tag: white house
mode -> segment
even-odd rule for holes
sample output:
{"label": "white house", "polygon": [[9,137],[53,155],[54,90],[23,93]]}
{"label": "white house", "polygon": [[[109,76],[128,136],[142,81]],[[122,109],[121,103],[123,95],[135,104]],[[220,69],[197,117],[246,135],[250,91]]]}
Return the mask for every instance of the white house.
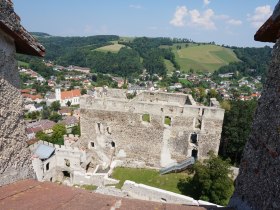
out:
{"label": "white house", "polygon": [[61,91],[60,87],[57,87],[55,90],[55,95],[56,101],[60,101],[61,106],[67,106],[67,103],[68,101],[71,102],[71,105],[79,105],[80,103],[81,90],[77,89],[69,91]]}

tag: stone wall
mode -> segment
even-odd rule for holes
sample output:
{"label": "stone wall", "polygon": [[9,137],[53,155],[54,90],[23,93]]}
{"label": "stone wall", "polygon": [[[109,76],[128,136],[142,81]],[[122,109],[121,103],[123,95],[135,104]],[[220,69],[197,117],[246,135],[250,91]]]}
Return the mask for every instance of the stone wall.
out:
{"label": "stone wall", "polygon": [[153,201],[157,202],[170,203],[186,205],[195,206],[205,206],[209,207],[209,209],[212,207],[222,207],[220,206],[212,203],[199,200],[196,200],[190,197],[178,194],[168,191],[153,187],[142,184],[138,184],[134,182],[130,181],[125,181],[121,191],[127,193],[128,196],[133,198],[138,199]]}
{"label": "stone wall", "polygon": [[241,210],[253,209],[257,210],[270,209],[280,209],[280,41],[278,40],[273,51],[272,61],[268,73],[267,80],[264,86],[262,96],[259,100],[251,134],[245,148],[241,162],[239,174],[236,181],[235,188],[235,192],[229,205]]}
{"label": "stone wall", "polygon": [[19,91],[18,92],[19,80],[19,75],[17,71],[17,64],[15,58],[15,48],[14,41],[9,38],[5,33],[0,30],[0,186],[14,182],[18,180],[34,177],[33,171],[31,165],[30,153],[27,147],[24,121],[23,120],[23,101]]}
{"label": "stone wall", "polygon": [[[218,108],[189,105],[189,96],[182,94],[150,93],[142,93],[132,100],[120,98],[104,97],[95,97],[86,96],[81,98],[81,137],[80,144],[88,148],[96,162],[107,163],[104,165],[109,166],[112,160],[123,160],[123,166],[136,167],[153,167],[157,168],[164,167],[170,164],[182,161],[191,156],[194,149],[198,152],[198,158],[203,159],[207,157],[207,153],[212,150],[217,154],[219,149],[220,139],[224,114],[224,110]],[[197,143],[191,143],[191,135],[197,133]],[[149,114],[150,118],[150,122],[145,122],[142,118],[144,114]],[[171,117],[171,126],[165,125],[165,117]],[[110,89],[106,95],[110,94]]]}

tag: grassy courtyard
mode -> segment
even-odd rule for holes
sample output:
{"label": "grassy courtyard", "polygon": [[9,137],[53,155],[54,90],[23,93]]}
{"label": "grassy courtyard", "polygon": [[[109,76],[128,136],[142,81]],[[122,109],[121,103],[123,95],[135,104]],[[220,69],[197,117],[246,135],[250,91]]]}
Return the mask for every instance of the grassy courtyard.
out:
{"label": "grassy courtyard", "polygon": [[178,189],[177,184],[179,183],[180,179],[184,179],[190,176],[186,173],[170,174],[164,175],[160,175],[158,171],[156,170],[148,169],[144,169],[122,168],[116,168],[113,173],[112,176],[115,180],[116,179],[120,180],[120,183],[115,187],[120,188],[121,188],[126,180],[128,180],[158,188],[181,194],[180,190]]}

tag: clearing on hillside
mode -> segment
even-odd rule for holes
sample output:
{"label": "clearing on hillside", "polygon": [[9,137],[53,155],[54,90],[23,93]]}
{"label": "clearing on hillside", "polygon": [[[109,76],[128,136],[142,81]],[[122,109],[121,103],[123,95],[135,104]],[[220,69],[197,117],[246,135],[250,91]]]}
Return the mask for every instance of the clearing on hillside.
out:
{"label": "clearing on hillside", "polygon": [[122,45],[115,42],[112,43],[114,44],[106,46],[95,49],[97,51],[103,52],[107,52],[118,53],[121,48],[126,46],[124,45]]}
{"label": "clearing on hillside", "polygon": [[204,45],[190,44],[187,46],[184,44],[179,44],[181,47],[181,49],[177,49],[178,44],[174,44],[172,48],[174,53],[175,53],[176,59],[180,66],[181,66],[181,70],[185,70],[189,71],[191,69],[198,71],[205,71],[212,72],[219,69],[221,67],[227,65],[232,62],[237,62],[240,60],[236,56],[234,52],[230,49],[215,45]]}

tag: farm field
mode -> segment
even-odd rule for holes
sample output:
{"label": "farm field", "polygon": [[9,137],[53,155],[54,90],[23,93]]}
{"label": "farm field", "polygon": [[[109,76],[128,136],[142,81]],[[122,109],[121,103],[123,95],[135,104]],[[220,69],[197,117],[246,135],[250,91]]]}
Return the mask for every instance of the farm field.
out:
{"label": "farm field", "polygon": [[[184,44],[174,44],[172,49],[176,57],[177,61],[181,67],[181,70],[189,71],[191,69],[198,71],[205,71],[212,72],[219,69],[221,67],[227,65],[232,62],[237,62],[239,61],[234,52],[230,49],[215,45],[198,45],[190,44],[188,47]],[[177,49],[177,45],[181,45],[181,49]]]}
{"label": "farm field", "polygon": [[105,46],[100,48],[95,49],[96,51],[107,52],[118,53],[121,48],[126,46],[119,44],[115,42],[113,43],[112,44],[112,45]]}

